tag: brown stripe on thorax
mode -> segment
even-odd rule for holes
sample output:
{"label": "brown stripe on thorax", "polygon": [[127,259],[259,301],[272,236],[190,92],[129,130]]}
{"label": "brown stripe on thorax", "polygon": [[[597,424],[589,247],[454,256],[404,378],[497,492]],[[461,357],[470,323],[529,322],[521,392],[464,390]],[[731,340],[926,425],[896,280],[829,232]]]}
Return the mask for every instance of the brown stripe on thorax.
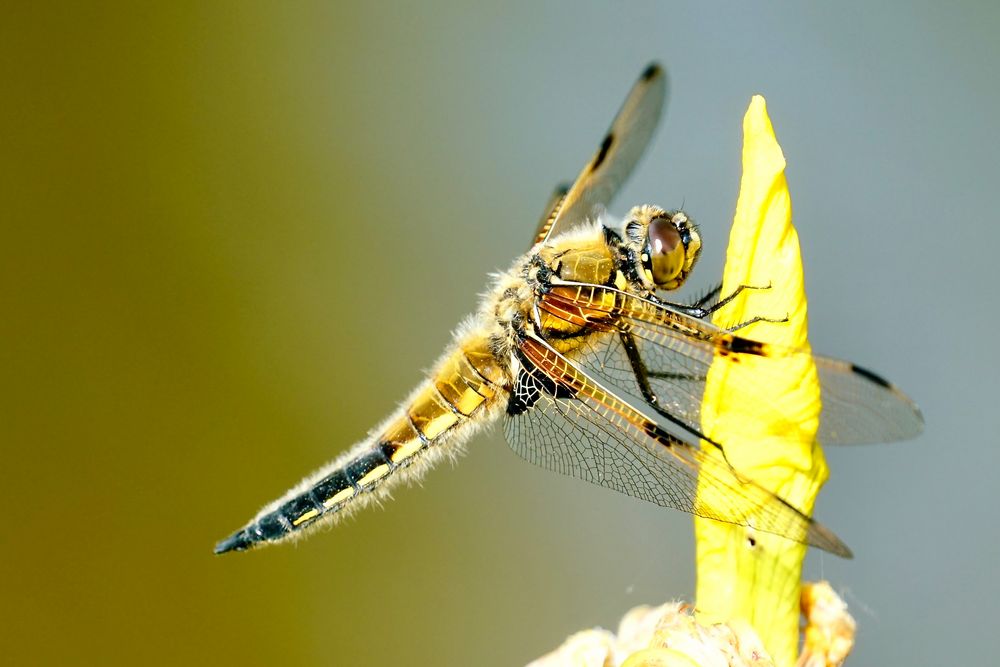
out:
{"label": "brown stripe on thorax", "polygon": [[[615,307],[613,293],[602,292],[599,299],[593,289],[580,286],[558,286],[552,288],[549,293],[543,295],[540,301],[540,307],[545,314],[553,316],[572,326],[580,328],[608,322]],[[558,324],[551,328],[561,328]]]}

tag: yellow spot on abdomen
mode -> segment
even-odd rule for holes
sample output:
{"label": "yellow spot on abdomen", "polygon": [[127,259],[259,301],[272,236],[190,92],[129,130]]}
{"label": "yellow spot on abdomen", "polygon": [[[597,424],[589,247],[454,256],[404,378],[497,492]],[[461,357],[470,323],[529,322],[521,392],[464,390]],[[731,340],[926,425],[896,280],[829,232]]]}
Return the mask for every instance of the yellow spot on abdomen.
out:
{"label": "yellow spot on abdomen", "polygon": [[353,487],[349,487],[340,491],[323,502],[324,507],[328,508],[352,497],[355,492]]}
{"label": "yellow spot on abdomen", "polygon": [[429,440],[433,440],[457,422],[458,418],[433,385],[429,385],[417,396],[408,411],[412,424]]}
{"label": "yellow spot on abdomen", "polygon": [[358,481],[358,485],[365,486],[374,482],[386,475],[389,471],[389,466],[386,464],[382,464],[373,469],[364,476]]}
{"label": "yellow spot on abdomen", "polygon": [[420,428],[427,439],[433,440],[457,422],[457,418],[455,414],[449,411],[447,412],[442,411],[441,413],[425,422]]}
{"label": "yellow spot on abdomen", "polygon": [[462,352],[458,349],[442,367],[436,376],[435,385],[443,398],[459,412],[466,416],[471,415],[493,392],[488,390],[481,395],[477,389],[483,385],[483,381]]}
{"label": "yellow spot on abdomen", "polygon": [[394,448],[389,458],[393,463],[397,463],[411,456],[421,449],[423,444],[415,430],[406,416],[402,416],[389,425],[378,440]]}
{"label": "yellow spot on abdomen", "polygon": [[298,526],[303,523],[319,515],[319,511],[315,509],[311,509],[306,512],[297,518],[292,521],[292,526]]}
{"label": "yellow spot on abdomen", "polygon": [[397,463],[413,455],[422,448],[423,444],[419,439],[414,439],[414,440],[400,446],[393,453],[390,458],[393,463]]}

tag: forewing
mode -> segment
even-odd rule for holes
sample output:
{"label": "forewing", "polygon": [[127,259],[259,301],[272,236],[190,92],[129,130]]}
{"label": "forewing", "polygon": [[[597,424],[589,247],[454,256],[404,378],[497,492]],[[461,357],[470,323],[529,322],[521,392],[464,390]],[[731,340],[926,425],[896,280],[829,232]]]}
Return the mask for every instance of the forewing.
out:
{"label": "forewing", "polygon": [[[617,388],[634,396],[642,396],[635,366],[621,348],[622,333],[633,339],[659,410],[670,414],[694,434],[700,434],[702,401],[706,377],[712,364],[755,362],[753,375],[741,374],[746,396],[770,396],[766,390],[771,376],[782,371],[781,364],[810,353],[749,340],[719,329],[710,323],[613,288],[590,285],[568,285],[555,288],[539,300],[543,311],[576,324],[586,323],[606,333],[591,339],[572,355],[574,359]],[[919,409],[896,387],[875,374],[850,363],[813,355],[821,388],[822,409],[817,439],[824,444],[855,444],[904,440],[921,433],[923,422]],[[762,401],[747,408],[779,426],[792,436],[801,426],[803,417],[788,410],[780,403]]]}
{"label": "forewing", "polygon": [[810,544],[840,555],[849,556],[849,550],[834,534],[767,490],[736,472],[719,451],[706,452],[677,438],[596,381],[540,339],[528,338],[520,349],[522,367],[511,400],[505,425],[506,438],[516,453],[539,466],[661,505],[713,519],[746,526]]}
{"label": "forewing", "polygon": [[607,206],[630,175],[644,152],[659,122],[666,96],[666,74],[658,64],[650,64],[633,87],[596,152],[557,207],[551,211],[547,230],[541,225],[535,241],[542,241],[562,233],[591,216],[597,206]]}
{"label": "forewing", "polygon": [[531,244],[531,247],[547,238],[554,222],[563,204],[571,186],[567,184],[560,184],[554,191],[545,207],[543,214],[536,228],[536,232]]}

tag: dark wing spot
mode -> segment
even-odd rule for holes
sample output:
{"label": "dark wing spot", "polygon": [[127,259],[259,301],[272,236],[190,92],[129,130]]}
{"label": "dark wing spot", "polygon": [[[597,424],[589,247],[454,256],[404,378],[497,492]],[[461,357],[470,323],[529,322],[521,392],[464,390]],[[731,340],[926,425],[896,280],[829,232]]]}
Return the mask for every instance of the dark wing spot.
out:
{"label": "dark wing spot", "polygon": [[662,71],[661,67],[656,63],[651,63],[643,72],[641,76],[641,80],[648,81],[659,75]]}
{"label": "dark wing spot", "polygon": [[613,133],[608,133],[601,144],[599,151],[591,166],[591,172],[596,171],[605,160],[614,142],[615,138]]}
{"label": "dark wing spot", "polygon": [[513,388],[511,392],[506,411],[509,416],[516,416],[522,414],[532,408],[538,400],[541,394],[541,390],[538,384],[532,375],[525,370],[521,370],[517,377]]}
{"label": "dark wing spot", "polygon": [[732,352],[737,353],[759,355],[764,355],[764,344],[757,341],[739,337],[733,337],[728,347]]}
{"label": "dark wing spot", "polygon": [[570,389],[562,384],[556,382],[552,379],[539,372],[534,376],[536,380],[541,386],[543,391],[547,394],[555,398],[564,399],[568,399],[575,398],[575,393]]}
{"label": "dark wing spot", "polygon": [[537,402],[542,394],[564,399],[574,398],[574,393],[568,388],[546,376],[539,371],[531,372],[524,367],[519,373],[510,396],[507,407],[507,414],[511,416],[517,416],[531,409]]}
{"label": "dark wing spot", "polygon": [[667,448],[673,447],[670,439],[658,425],[651,421],[644,421],[642,424],[642,428],[646,435],[655,441]]}
{"label": "dark wing spot", "polygon": [[891,384],[886,380],[878,375],[860,366],[852,364],[851,368],[855,373],[880,386],[887,388],[891,388]]}

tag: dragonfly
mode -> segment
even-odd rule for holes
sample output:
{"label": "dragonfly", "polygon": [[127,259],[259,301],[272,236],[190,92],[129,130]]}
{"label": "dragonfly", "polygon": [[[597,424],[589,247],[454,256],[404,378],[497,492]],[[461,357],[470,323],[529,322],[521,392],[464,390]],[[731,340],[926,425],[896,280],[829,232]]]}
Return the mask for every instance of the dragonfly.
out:
{"label": "dragonfly", "polygon": [[[557,187],[544,211],[528,251],[494,279],[478,310],[459,325],[449,346],[422,382],[387,420],[359,442],[264,508],[248,524],[216,545],[216,553],[243,551],[304,536],[384,497],[399,484],[415,481],[442,459],[454,457],[471,437],[489,425],[502,421],[506,440],[517,454],[536,465],[663,506],[785,537],[848,558],[851,550],[830,530],[733,467],[726,459],[726,443],[712,440],[701,431],[701,405],[708,369],[714,364],[736,364],[745,359],[787,359],[809,354],[818,371],[823,405],[817,438],[826,445],[897,441],[919,435],[923,422],[918,408],[905,394],[880,376],[855,364],[753,340],[713,324],[708,317],[748,285],[726,296],[717,288],[694,303],[673,303],[664,297],[686,283],[703,247],[698,227],[684,212],[647,205],[634,207],[619,225],[607,224],[601,212],[607,207],[642,157],[660,120],[667,95],[667,77],[655,62],[642,71],[594,154],[572,185]],[[763,398],[753,411],[793,431],[801,426]],[[754,382],[766,386],[766,374],[741,379],[753,397]]]}

